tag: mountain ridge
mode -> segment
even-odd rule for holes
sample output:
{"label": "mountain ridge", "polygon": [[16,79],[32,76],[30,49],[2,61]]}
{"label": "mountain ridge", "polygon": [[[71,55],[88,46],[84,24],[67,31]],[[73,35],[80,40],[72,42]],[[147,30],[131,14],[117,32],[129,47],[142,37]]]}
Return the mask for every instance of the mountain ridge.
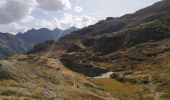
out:
{"label": "mountain ridge", "polygon": [[[7,33],[0,33],[0,41],[1,39],[0,48],[1,48],[0,51],[0,57],[2,57],[11,56],[11,55],[24,53],[33,48],[33,46],[39,43],[42,43],[48,40],[57,40],[63,36],[68,34],[78,29],[74,27],[69,28],[71,29],[63,30],[56,29],[54,30],[50,30],[47,28],[42,28],[37,30],[35,29],[28,30],[27,32],[23,33],[19,33],[15,35],[14,35]],[[5,38],[7,39],[4,39]]]}

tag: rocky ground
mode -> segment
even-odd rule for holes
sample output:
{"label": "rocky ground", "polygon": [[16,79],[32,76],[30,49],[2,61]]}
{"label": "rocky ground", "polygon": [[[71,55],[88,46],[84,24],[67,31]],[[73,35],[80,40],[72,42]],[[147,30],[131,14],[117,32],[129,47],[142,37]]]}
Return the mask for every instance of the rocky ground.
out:
{"label": "rocky ground", "polygon": [[0,60],[0,98],[3,100],[23,100],[27,99],[32,100],[73,100],[77,99],[81,100],[85,100],[89,99],[94,100],[111,100],[112,98],[108,92],[102,90],[98,87],[92,83],[87,80],[83,75],[77,74],[71,71],[64,67],[60,61],[56,59],[48,58],[32,55],[29,56],[23,55],[19,56],[14,56],[9,58],[3,59]]}

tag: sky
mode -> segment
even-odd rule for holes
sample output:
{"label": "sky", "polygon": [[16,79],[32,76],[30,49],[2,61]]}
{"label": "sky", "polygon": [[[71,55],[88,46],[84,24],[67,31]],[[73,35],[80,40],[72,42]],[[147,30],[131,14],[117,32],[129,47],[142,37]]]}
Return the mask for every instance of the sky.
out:
{"label": "sky", "polygon": [[108,17],[119,17],[125,14],[132,13],[142,8],[146,7],[155,3],[156,2],[161,1],[159,0],[0,0],[0,32],[15,34],[19,33],[20,32],[24,32],[33,28],[37,29],[42,28],[48,28],[52,30],[56,28],[63,29],[63,30],[74,26],[78,28],[81,28],[94,24],[100,20],[106,19]]}

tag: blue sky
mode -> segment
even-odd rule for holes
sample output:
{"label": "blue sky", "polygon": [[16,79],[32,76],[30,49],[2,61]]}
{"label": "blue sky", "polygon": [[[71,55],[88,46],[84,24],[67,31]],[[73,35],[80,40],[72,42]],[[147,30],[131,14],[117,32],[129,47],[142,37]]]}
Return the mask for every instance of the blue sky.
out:
{"label": "blue sky", "polygon": [[138,10],[147,6],[151,5],[156,2],[161,1],[159,0],[1,0],[0,3],[0,31],[3,32],[8,32],[14,34],[18,33],[19,32],[23,32],[32,28],[36,28],[37,29],[45,27],[46,28],[52,29],[56,28],[65,29],[70,27],[75,26],[79,28],[85,27],[92,24],[96,23],[97,21],[105,19],[107,17],[118,17],[128,13],[133,13]]}
{"label": "blue sky", "polygon": [[78,5],[82,7],[84,9],[84,13],[95,17],[96,18],[103,19],[109,16],[111,16],[116,17],[121,16],[128,13],[132,13],[139,9],[143,8],[156,2],[160,0],[80,0],[82,1],[78,0],[70,0],[75,4],[74,6]]}

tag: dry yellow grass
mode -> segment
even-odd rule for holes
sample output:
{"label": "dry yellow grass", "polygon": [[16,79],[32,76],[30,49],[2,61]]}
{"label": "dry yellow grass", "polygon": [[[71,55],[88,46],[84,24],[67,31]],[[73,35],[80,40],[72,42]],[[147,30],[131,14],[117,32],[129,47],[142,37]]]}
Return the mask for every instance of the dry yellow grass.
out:
{"label": "dry yellow grass", "polygon": [[138,90],[139,86],[127,83],[122,83],[117,81],[110,78],[104,78],[100,79],[90,79],[90,81],[97,85],[101,87],[105,90],[110,92],[113,97],[116,97],[122,100],[125,100],[125,98],[130,100],[136,99],[137,97],[137,95],[135,95],[135,92]]}
{"label": "dry yellow grass", "polygon": [[[85,76],[76,73],[71,71],[63,66],[61,62],[57,59],[48,58],[36,56],[22,56],[20,59],[18,55],[18,58],[12,57],[8,59],[4,60],[0,60],[1,67],[4,68],[5,72],[8,72],[11,77],[10,76],[8,80],[4,77],[1,81],[0,79],[0,98],[12,100],[11,98],[18,100],[21,98],[32,100],[32,99],[45,100],[49,99],[56,100],[86,100],[107,100],[111,100],[111,95],[107,94],[109,93],[105,91],[98,90],[94,92],[89,87],[85,86],[85,82],[91,84],[86,78]],[[92,89],[95,90],[95,88]],[[15,79],[16,81],[13,80]]]}

